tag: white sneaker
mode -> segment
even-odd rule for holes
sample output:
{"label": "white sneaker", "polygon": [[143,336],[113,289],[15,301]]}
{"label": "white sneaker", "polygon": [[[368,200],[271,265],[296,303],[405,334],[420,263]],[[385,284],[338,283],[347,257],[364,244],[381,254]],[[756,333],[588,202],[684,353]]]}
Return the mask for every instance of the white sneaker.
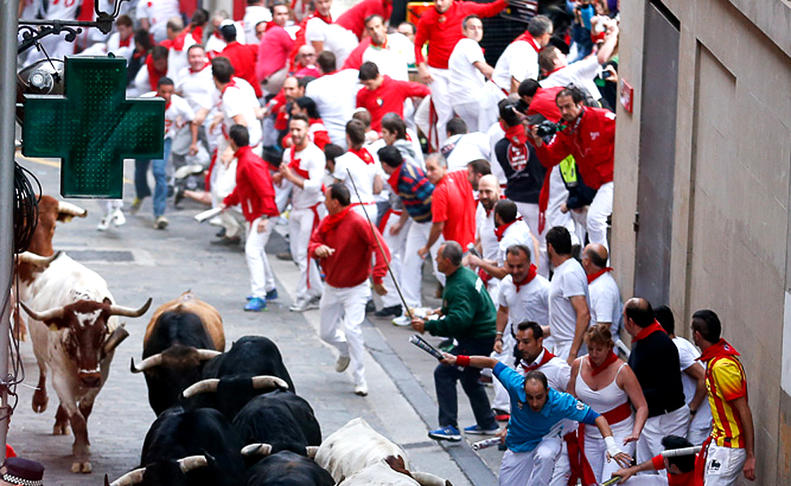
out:
{"label": "white sneaker", "polygon": [[392,324],[399,327],[407,327],[411,326],[411,320],[408,315],[405,313],[400,316],[395,318],[392,320]]}
{"label": "white sneaker", "polygon": [[341,373],[345,371],[348,367],[350,363],[350,356],[346,356],[340,355],[337,359],[335,367],[336,372]]}
{"label": "white sneaker", "polygon": [[359,396],[363,396],[363,397],[368,395],[368,388],[366,383],[364,382],[355,385],[354,389],[354,393]]}
{"label": "white sneaker", "polygon": [[116,227],[120,227],[126,223],[126,219],[124,214],[122,210],[120,208],[115,210],[112,214],[112,219],[113,223]]}
{"label": "white sneaker", "polygon": [[306,301],[299,300],[297,301],[289,307],[289,310],[293,312],[301,312],[313,309],[319,309],[318,299],[311,299]]}
{"label": "white sneaker", "polygon": [[106,216],[101,219],[101,220],[97,226],[97,230],[100,231],[104,231],[108,229],[109,227],[110,222],[111,218],[110,216]]}

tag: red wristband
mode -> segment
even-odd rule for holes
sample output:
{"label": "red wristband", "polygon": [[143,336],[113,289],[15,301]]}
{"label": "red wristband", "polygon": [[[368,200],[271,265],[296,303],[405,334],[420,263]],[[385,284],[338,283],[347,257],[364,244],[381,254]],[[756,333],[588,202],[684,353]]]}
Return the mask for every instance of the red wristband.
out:
{"label": "red wristband", "polygon": [[456,358],[456,365],[465,367],[470,365],[470,357],[465,355],[457,355]]}

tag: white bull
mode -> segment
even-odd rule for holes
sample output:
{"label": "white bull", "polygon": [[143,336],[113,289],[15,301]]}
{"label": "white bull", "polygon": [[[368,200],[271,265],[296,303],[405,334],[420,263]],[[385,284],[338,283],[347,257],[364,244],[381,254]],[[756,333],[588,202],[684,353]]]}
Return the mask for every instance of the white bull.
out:
{"label": "white bull", "polygon": [[363,418],[355,418],[324,440],[315,455],[315,462],[328,471],[336,482],[345,486],[451,486],[450,482],[429,473],[411,471],[408,456],[402,448],[377,432]]}
{"label": "white bull", "polygon": [[139,310],[116,306],[104,279],[96,273],[61,253],[33,282],[30,289],[31,300],[22,306],[31,318],[29,323],[33,346],[40,372],[38,384],[32,403],[35,412],[42,413],[47,407],[46,375],[49,369],[52,373],[52,383],[60,402],[55,418],[54,435],[67,434],[69,423],[75,435],[72,451],[74,456],[72,472],[90,472],[92,468],[89,459],[90,453],[87,429],[87,419],[92,409],[95,398],[107,378],[115,346],[125,337],[117,316],[139,317],[146,312],[151,302],[150,298]]}

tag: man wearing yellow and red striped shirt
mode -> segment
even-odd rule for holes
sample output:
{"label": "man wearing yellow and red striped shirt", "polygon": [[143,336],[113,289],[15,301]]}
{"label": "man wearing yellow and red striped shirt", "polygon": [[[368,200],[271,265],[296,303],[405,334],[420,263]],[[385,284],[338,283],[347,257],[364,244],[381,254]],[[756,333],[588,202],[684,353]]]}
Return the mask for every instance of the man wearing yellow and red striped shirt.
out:
{"label": "man wearing yellow and red striped shirt", "polygon": [[741,470],[747,480],[755,480],[754,432],[752,415],[748,403],[746,379],[745,371],[738,358],[739,353],[721,337],[721,324],[716,314],[710,310],[699,310],[692,315],[693,340],[702,351],[700,359],[706,366],[706,386],[713,419],[711,435],[704,444],[704,449],[699,455],[695,470],[703,474],[703,485],[708,486],[721,486],[735,484]]}

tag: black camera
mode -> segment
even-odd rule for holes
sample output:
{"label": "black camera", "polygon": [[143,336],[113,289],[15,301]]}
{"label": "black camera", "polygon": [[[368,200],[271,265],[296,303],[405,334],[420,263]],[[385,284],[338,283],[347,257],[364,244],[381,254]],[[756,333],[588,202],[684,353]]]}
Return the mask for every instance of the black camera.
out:
{"label": "black camera", "polygon": [[559,129],[559,124],[553,122],[548,120],[545,120],[540,123],[537,126],[536,132],[539,137],[550,137],[554,136]]}

